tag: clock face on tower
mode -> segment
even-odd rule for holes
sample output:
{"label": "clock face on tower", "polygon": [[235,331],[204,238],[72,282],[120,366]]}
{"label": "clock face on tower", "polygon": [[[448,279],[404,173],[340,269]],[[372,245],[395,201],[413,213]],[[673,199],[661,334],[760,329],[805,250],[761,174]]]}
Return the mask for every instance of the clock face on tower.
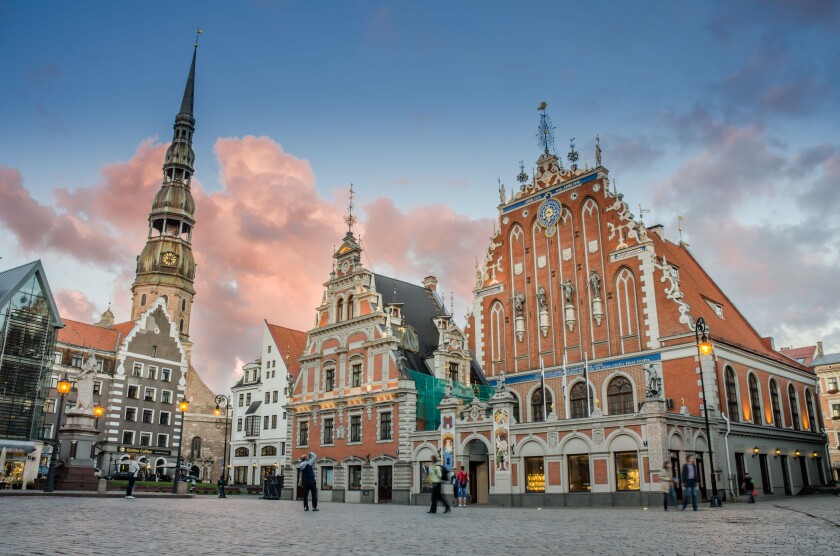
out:
{"label": "clock face on tower", "polygon": [[177,262],[177,255],[173,252],[166,252],[161,255],[161,264],[164,266],[168,266],[172,267],[176,266]]}

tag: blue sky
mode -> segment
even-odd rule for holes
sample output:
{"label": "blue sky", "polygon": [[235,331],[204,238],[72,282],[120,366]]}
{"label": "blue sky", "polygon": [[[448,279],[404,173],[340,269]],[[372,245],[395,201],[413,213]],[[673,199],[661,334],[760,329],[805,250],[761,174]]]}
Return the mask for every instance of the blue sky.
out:
{"label": "blue sky", "polygon": [[[366,205],[389,197],[401,215],[426,205],[444,204],[470,223],[495,218],[498,178],[511,187],[521,159],[529,171],[539,153],[536,143],[537,105],[545,99],[555,126],[557,151],[564,156],[572,136],[591,164],[595,134],[601,137],[603,160],[633,208],[641,203],[652,211],[645,221],[664,223],[672,240],[676,210],[686,213],[685,234],[693,251],[762,333],[775,335],[782,344],[825,341],[840,351],[836,272],[840,268],[836,214],[840,171],[838,117],[840,62],[840,4],[828,1],[656,2],[237,2],[0,2],[0,165],[18,170],[25,190],[41,205],[56,207],[56,189],[79,191],[107,182],[102,169],[132,160],[143,141],[168,142],[189,64],[196,25],[201,27],[195,102],[197,175],[207,192],[225,192],[222,167],[213,150],[220,138],[268,137],[294,158],[309,161],[318,197],[328,205],[343,205],[348,184],[354,182],[364,221]],[[38,257],[53,265],[53,288],[81,292],[101,312],[104,298],[123,295],[126,268],[97,264],[57,248],[26,248],[14,233],[0,236],[2,267]],[[750,279],[756,265],[738,264],[743,256],[763,257],[759,269],[774,276],[759,288]],[[720,252],[720,242],[741,242],[743,252]],[[470,293],[454,286],[462,304]]]}

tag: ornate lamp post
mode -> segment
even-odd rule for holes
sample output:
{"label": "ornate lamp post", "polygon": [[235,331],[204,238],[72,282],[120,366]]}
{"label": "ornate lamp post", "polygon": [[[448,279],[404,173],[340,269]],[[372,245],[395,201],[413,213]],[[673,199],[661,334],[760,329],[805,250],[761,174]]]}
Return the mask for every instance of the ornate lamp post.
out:
{"label": "ornate lamp post", "polygon": [[717,490],[717,486],[714,468],[714,463],[712,443],[708,413],[708,404],[705,389],[705,385],[702,361],[702,355],[712,355],[713,370],[716,366],[712,353],[713,347],[705,320],[701,317],[697,319],[695,326],[695,336],[698,352],[698,362],[700,366],[701,380],[701,389],[703,398],[705,427],[709,450],[709,463],[711,467],[711,473],[712,494],[710,508],[722,507],[722,503]]}
{"label": "ornate lamp post", "polygon": [[216,406],[214,410],[215,415],[219,416],[222,412],[222,406],[224,409],[225,420],[224,441],[224,448],[222,464],[222,476],[219,483],[219,498],[226,498],[225,491],[224,489],[226,484],[227,476],[227,457],[228,453],[227,449],[228,437],[228,411],[230,404],[230,400],[227,396],[221,395],[217,395],[215,399],[216,403]]}
{"label": "ornate lamp post", "polygon": [[57,384],[57,389],[59,393],[59,403],[56,416],[55,428],[53,437],[51,458],[50,459],[47,481],[44,492],[54,492],[55,470],[57,462],[59,447],[58,439],[64,400],[71,388],[71,384],[67,378],[66,372]]}
{"label": "ornate lamp post", "polygon": [[181,412],[181,428],[179,438],[179,442],[176,461],[176,468],[172,491],[173,494],[177,494],[177,491],[180,480],[181,463],[181,459],[184,430],[184,418],[189,406],[189,402],[184,398],[179,403],[179,409]]}

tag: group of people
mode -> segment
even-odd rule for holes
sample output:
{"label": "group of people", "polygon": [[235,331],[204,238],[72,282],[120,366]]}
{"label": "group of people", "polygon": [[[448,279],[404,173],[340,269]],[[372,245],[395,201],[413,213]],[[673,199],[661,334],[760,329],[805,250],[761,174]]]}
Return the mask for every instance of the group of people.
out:
{"label": "group of people", "polygon": [[[660,476],[660,482],[663,494],[663,500],[664,510],[668,512],[669,506],[676,507],[675,483],[681,483],[683,490],[683,503],[680,510],[685,510],[690,498],[694,512],[699,510],[697,500],[697,496],[699,480],[699,470],[694,457],[689,455],[686,462],[682,467],[679,478],[674,476],[669,462],[664,463]],[[743,487],[748,493],[748,503],[755,503],[755,484],[749,473],[745,473]]]}

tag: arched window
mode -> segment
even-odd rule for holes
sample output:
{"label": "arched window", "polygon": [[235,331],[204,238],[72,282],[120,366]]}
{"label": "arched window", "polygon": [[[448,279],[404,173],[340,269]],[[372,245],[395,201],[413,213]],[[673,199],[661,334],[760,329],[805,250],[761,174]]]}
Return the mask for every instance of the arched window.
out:
{"label": "arched window", "polygon": [[799,410],[795,387],[791,384],[788,389],[789,399],[791,414],[791,419],[794,430],[800,430]]}
{"label": "arched window", "polygon": [[352,295],[349,295],[346,302],[347,308],[347,318],[348,320],[353,318],[354,316],[354,300]]}
{"label": "arched window", "polygon": [[141,306],[145,306],[147,299],[147,297],[145,293],[141,295]]}
{"label": "arched window", "polygon": [[277,449],[275,446],[270,445],[262,447],[261,452],[261,456],[276,456],[277,454]]}
{"label": "arched window", "polygon": [[240,448],[236,448],[234,453],[235,457],[248,457],[249,453],[249,451],[247,447],[238,447]]}
{"label": "arched window", "polygon": [[184,329],[184,319],[180,319],[179,326],[179,332],[183,333]]}
{"label": "arched window", "polygon": [[336,307],[336,322],[339,322],[343,320],[344,308],[344,303],[343,299],[339,299],[337,302]]}
{"label": "arched window", "polygon": [[639,328],[635,280],[634,276],[630,270],[626,268],[619,273],[616,282],[616,286],[620,337],[624,337],[636,335]]}
{"label": "arched window", "polygon": [[805,393],[806,401],[806,407],[808,419],[809,426],[809,430],[819,432],[819,429],[815,420],[815,414],[814,409],[813,402],[810,390],[806,389]]}
{"label": "arched window", "polygon": [[169,296],[165,295],[160,296],[163,298],[164,302],[168,304],[168,297]]}
{"label": "arched window", "polygon": [[734,422],[739,422],[739,409],[737,397],[737,393],[734,370],[730,367],[727,366],[725,370],[725,385],[727,400],[727,410],[729,419]]}
{"label": "arched window", "polygon": [[608,410],[610,415],[625,414],[629,414],[634,412],[632,386],[629,380],[622,376],[616,376],[609,384],[607,393],[608,403]]}
{"label": "arched window", "polygon": [[749,374],[749,388],[751,404],[752,418],[752,422],[758,425],[762,425],[762,417],[758,385],[757,379],[754,374]]}
{"label": "arched window", "polygon": [[584,382],[577,382],[571,389],[569,394],[571,419],[584,418],[589,416],[594,401],[592,396],[589,397],[589,405],[587,408],[587,390]]}
{"label": "arched window", "polygon": [[514,394],[513,397],[514,398],[512,411],[513,415],[512,415],[515,419],[517,424],[522,422],[520,414],[520,404],[519,397]]}
{"label": "arched window", "polygon": [[[531,401],[532,419],[535,422],[545,421],[546,416],[543,412],[543,388],[538,388],[532,395]],[[546,411],[550,414],[553,410],[553,400],[550,391],[546,390],[545,393],[545,405]]]}
{"label": "arched window", "polygon": [[773,415],[774,425],[779,428],[783,427],[781,408],[780,404],[778,388],[776,381],[771,379],[770,384],[770,392]]}
{"label": "arched window", "polygon": [[181,310],[184,311],[186,310],[186,300],[184,299],[182,299]]}
{"label": "arched window", "polygon": [[504,343],[505,339],[504,330],[504,306],[498,301],[493,304],[490,313],[490,338],[491,356],[492,362],[501,362],[504,358]]}
{"label": "arched window", "polygon": [[201,444],[202,440],[201,437],[193,437],[191,444],[191,450],[190,455],[191,459],[197,459],[201,457]]}

